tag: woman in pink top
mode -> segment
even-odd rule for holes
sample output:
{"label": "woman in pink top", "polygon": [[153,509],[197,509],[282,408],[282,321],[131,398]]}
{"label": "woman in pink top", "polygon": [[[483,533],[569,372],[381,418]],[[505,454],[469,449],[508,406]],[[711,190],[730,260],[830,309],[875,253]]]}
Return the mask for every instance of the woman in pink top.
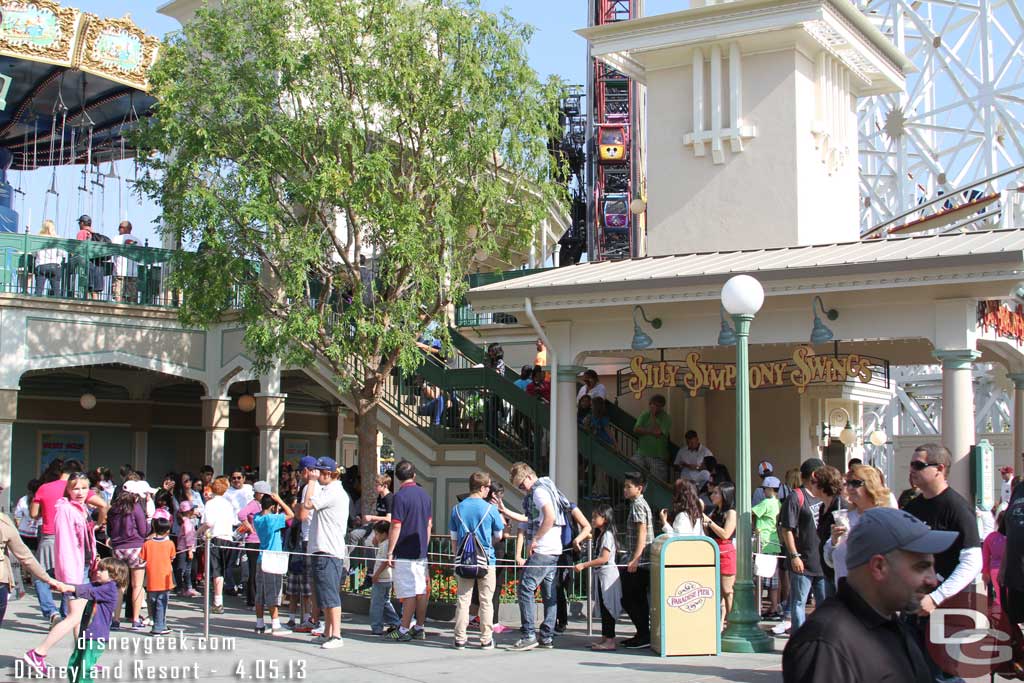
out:
{"label": "woman in pink top", "polygon": [[990,601],[997,606],[1001,606],[998,576],[1005,551],[1006,543],[1006,534],[1005,511],[998,513],[996,531],[991,532],[985,539],[982,546],[983,564],[982,576],[988,588]]}
{"label": "woman in pink top", "polygon": [[[65,497],[57,500],[54,521],[55,536],[54,569],[56,580],[72,586],[90,583],[89,568],[92,560],[96,555],[95,539],[86,502],[90,495],[90,482],[86,473],[78,472],[70,475],[65,490]],[[67,616],[53,627],[41,645],[34,648],[37,653],[44,656],[56,644],[79,626],[87,600],[75,598],[64,600],[70,603],[67,607]]]}

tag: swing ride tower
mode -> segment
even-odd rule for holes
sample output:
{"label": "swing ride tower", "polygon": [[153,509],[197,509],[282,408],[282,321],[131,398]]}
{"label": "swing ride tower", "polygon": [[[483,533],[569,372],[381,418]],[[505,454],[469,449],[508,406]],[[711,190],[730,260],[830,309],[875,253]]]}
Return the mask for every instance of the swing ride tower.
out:
{"label": "swing ride tower", "polygon": [[[25,203],[24,173],[47,168],[50,174],[41,216],[35,222],[50,218],[59,225],[70,224],[71,213],[82,210],[92,213],[105,194],[105,183],[116,180],[119,205],[123,190],[114,162],[135,155],[123,136],[155,102],[148,92],[147,72],[156,59],[159,41],[135,25],[127,15],[120,19],[105,19],[50,0],[22,0],[18,2],[0,2],[0,212],[0,233],[35,229],[30,211],[15,212],[16,202]],[[58,179],[58,167],[81,166],[81,180],[77,187],[62,186]],[[7,179],[8,169],[18,172],[16,188]],[[77,193],[78,203],[69,199]]]}

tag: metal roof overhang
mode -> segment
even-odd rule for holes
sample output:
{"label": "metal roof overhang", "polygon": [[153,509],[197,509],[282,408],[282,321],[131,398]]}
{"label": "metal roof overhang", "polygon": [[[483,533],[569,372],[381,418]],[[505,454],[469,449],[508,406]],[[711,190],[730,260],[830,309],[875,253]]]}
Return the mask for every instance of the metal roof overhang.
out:
{"label": "metal roof overhang", "polygon": [[[894,239],[882,241],[784,249],[656,257],[616,262],[612,267],[605,263],[582,264],[483,286],[469,291],[469,301],[476,310],[522,311],[525,297],[533,297],[537,306],[541,298],[573,296],[572,306],[631,305],[649,294],[652,300],[695,300],[711,298],[731,276],[742,273],[754,275],[766,285],[766,293],[771,296],[857,288],[857,280],[872,280],[862,288],[892,288],[926,285],[1010,281],[1024,276],[1024,230]],[[860,255],[868,257],[823,264],[848,250],[859,251],[871,244],[880,245],[890,254],[878,254],[873,248]],[[974,245],[967,239],[989,235],[985,245]],[[932,252],[918,257],[896,255],[905,251]],[[938,246],[945,254],[933,253]]]}

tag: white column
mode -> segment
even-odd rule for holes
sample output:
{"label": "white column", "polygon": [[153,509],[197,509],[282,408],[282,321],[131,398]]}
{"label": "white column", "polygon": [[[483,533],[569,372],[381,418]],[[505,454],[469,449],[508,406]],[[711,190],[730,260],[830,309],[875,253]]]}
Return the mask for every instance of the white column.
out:
{"label": "white column", "polygon": [[982,354],[972,349],[960,350],[936,350],[933,355],[942,362],[942,384],[943,388],[941,429],[943,445],[950,451],[953,462],[949,478],[950,484],[959,492],[969,499],[973,499],[970,483],[969,448],[976,443],[972,363]]}
{"label": "white column", "polygon": [[281,430],[284,425],[284,415],[286,394],[267,394],[261,393],[255,395],[256,401],[256,424],[259,430],[259,456],[260,478],[268,482],[273,490],[277,491],[279,479],[280,457],[280,438]]}
{"label": "white column", "polygon": [[152,409],[152,403],[147,401],[139,401],[136,405],[136,413],[131,423],[133,448],[133,467],[138,471],[149,472],[148,463],[148,433],[151,427]]}
{"label": "white column", "polygon": [[585,368],[573,365],[559,365],[557,374],[555,390],[558,394],[557,417],[558,418],[556,472],[550,473],[560,490],[572,501],[578,501],[579,493],[578,455],[576,385],[577,377]]}
{"label": "white column", "polygon": [[133,431],[133,448],[134,454],[133,463],[133,467],[138,471],[148,472],[148,431]]}
{"label": "white column", "polygon": [[332,442],[333,460],[347,467],[350,465],[344,462],[344,442],[346,411],[344,407],[340,406],[335,406],[336,412],[328,417],[329,423],[329,437]]}
{"label": "white column", "polygon": [[17,396],[18,388],[0,389],[0,485],[2,489],[0,493],[0,510],[11,511],[11,496],[13,449],[13,425],[17,416]]}
{"label": "white column", "polygon": [[1014,382],[1013,427],[1013,451],[1011,463],[1019,474],[1022,470],[1022,456],[1024,456],[1024,372],[1019,373],[1008,373],[1008,377]]}
{"label": "white column", "polygon": [[205,464],[212,467],[215,475],[224,474],[225,433],[229,423],[229,417],[230,399],[223,397],[217,397],[203,396],[203,426],[205,433]]}

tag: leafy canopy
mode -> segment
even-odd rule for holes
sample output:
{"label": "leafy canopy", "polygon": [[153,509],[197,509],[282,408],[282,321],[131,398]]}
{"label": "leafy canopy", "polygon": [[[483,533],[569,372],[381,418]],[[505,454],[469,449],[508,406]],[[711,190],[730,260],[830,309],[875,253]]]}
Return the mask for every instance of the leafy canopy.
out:
{"label": "leafy canopy", "polygon": [[478,257],[524,250],[547,211],[562,201],[546,145],[557,124],[558,82],[541,83],[524,56],[530,30],[509,18],[483,12],[476,2],[385,0],[224,0],[220,8],[204,10],[169,40],[151,74],[156,113],[140,128],[138,144],[157,153],[145,159],[141,190],[162,203],[164,226],[183,244],[200,244],[199,257],[179,256],[175,269],[176,286],[184,290],[183,321],[194,325],[216,322],[232,303],[228,292],[238,291],[247,344],[262,365],[277,357],[287,364],[305,365],[320,357],[331,365],[341,384],[346,384],[348,358],[363,358],[369,368],[354,380],[353,393],[375,404],[374,384],[397,363],[408,370],[418,362],[413,341],[465,291],[465,277]]}

